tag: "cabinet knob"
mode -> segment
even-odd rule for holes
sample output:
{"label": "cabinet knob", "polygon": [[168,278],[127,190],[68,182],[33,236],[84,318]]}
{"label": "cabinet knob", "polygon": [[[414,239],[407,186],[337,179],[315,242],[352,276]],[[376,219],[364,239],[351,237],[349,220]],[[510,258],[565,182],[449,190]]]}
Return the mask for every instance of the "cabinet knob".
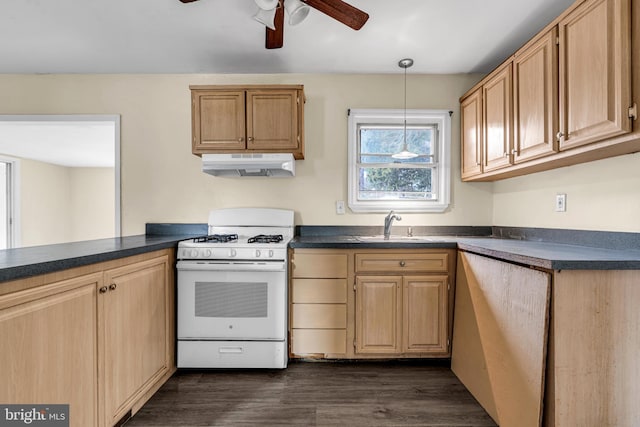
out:
{"label": "cabinet knob", "polygon": [[238,142],[243,142],[243,137],[239,137],[238,140]]}
{"label": "cabinet knob", "polygon": [[109,286],[109,290],[115,290],[117,287],[118,286],[114,283],[113,283]]}
{"label": "cabinet knob", "polygon": [[556,136],[558,138],[556,139],[560,139],[564,136],[563,132],[559,131],[561,132],[558,132]]}
{"label": "cabinet knob", "polygon": [[108,289],[107,286],[103,286],[99,288],[99,293],[103,294],[107,292]]}
{"label": "cabinet knob", "polygon": [[249,141],[253,141],[253,137],[248,137],[248,141],[251,142]]}
{"label": "cabinet knob", "polygon": [[400,261],[399,265],[402,267],[404,267],[406,265],[405,261]]}

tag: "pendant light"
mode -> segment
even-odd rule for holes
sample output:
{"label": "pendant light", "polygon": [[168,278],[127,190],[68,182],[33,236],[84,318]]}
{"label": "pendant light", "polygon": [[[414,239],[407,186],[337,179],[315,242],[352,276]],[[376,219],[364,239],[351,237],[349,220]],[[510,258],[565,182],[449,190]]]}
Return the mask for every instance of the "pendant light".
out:
{"label": "pendant light", "polygon": [[410,58],[406,58],[399,61],[398,66],[404,69],[404,125],[403,142],[403,146],[402,151],[394,154],[393,153],[391,157],[395,159],[402,160],[410,159],[414,158],[418,156],[418,154],[409,151],[407,145],[407,137],[406,139],[407,130],[406,111],[407,113],[406,100],[407,93],[406,86],[406,77],[407,69],[413,65],[414,61]]}

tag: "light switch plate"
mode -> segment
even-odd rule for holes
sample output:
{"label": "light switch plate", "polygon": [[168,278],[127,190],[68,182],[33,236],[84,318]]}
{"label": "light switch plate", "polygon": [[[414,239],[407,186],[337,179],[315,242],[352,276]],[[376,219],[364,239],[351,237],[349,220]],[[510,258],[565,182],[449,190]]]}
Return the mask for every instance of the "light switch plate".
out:
{"label": "light switch plate", "polygon": [[343,200],[339,200],[337,201],[336,202],[336,214],[342,215],[345,214],[345,204]]}
{"label": "light switch plate", "polygon": [[566,212],[566,194],[557,194],[556,196],[555,211],[558,212]]}

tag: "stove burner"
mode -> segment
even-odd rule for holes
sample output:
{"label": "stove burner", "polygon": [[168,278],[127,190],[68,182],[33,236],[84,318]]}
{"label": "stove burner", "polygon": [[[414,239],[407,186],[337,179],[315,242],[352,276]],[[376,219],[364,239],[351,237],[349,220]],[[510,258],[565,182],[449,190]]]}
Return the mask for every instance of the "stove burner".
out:
{"label": "stove burner", "polygon": [[278,243],[284,240],[282,235],[268,235],[260,234],[262,235],[257,235],[248,239],[247,243]]}
{"label": "stove burner", "polygon": [[215,234],[201,237],[194,238],[193,241],[194,243],[213,242],[219,242],[223,243],[230,242],[238,240],[238,234]]}

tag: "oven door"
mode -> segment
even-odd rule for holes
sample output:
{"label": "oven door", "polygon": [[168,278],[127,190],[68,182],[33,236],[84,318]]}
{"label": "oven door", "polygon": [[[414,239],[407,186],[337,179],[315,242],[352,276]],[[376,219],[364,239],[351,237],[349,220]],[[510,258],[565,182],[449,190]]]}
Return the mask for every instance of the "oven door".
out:
{"label": "oven door", "polygon": [[286,336],[286,261],[255,262],[197,261],[184,260],[177,263],[178,287],[178,340],[284,340]]}

